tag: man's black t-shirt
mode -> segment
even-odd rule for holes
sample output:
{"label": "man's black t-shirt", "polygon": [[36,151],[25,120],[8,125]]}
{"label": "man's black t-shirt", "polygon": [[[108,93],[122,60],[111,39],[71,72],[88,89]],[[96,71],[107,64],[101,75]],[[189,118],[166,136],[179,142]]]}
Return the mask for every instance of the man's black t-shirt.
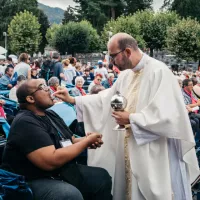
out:
{"label": "man's black t-shirt", "polygon": [[59,173],[59,170],[51,171],[52,172],[45,171],[39,168],[32,163],[27,159],[27,155],[32,152],[38,149],[52,145],[54,145],[56,149],[61,148],[59,141],[60,141],[60,137],[57,131],[51,123],[48,117],[50,117],[53,122],[57,125],[64,135],[66,139],[70,139],[72,135],[69,129],[64,123],[62,119],[56,114],[52,111],[48,111],[46,114],[48,116],[36,116],[33,112],[26,110],[22,110],[16,117],[12,124],[6,146],[4,151],[3,158],[2,167],[7,170],[25,176],[26,180],[31,180],[40,178],[53,176]]}

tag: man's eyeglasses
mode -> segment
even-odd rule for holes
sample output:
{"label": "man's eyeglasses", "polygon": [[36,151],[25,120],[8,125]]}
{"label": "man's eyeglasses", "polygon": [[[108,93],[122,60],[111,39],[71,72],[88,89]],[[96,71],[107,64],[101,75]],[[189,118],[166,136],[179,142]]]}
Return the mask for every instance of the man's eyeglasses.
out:
{"label": "man's eyeglasses", "polygon": [[45,84],[40,84],[37,89],[38,90],[36,90],[29,95],[32,95],[38,91],[41,90],[47,91],[45,92],[49,91],[49,87]]}
{"label": "man's eyeglasses", "polygon": [[111,61],[115,61],[114,60],[118,54],[122,53],[122,52],[126,50],[124,49],[114,54],[110,54],[110,57]]}
{"label": "man's eyeglasses", "polygon": [[102,79],[97,79],[97,81],[102,81]]}

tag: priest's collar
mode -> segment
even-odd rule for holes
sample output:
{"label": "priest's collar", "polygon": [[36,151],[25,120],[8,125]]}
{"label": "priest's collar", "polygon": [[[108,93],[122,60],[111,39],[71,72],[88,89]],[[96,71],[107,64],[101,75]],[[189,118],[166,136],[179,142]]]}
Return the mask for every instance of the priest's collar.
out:
{"label": "priest's collar", "polygon": [[145,55],[142,51],[142,57],[138,64],[132,69],[133,71],[134,72],[139,71],[144,68],[145,62],[146,53]]}

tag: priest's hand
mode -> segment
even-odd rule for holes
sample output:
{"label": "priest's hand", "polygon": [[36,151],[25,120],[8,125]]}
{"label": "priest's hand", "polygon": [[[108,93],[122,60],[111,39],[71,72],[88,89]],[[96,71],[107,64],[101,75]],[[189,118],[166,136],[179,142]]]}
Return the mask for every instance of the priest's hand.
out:
{"label": "priest's hand", "polygon": [[69,95],[68,90],[64,87],[59,86],[57,91],[54,93],[53,92],[53,96],[54,96],[62,100],[63,101],[68,103],[75,104],[75,99]]}
{"label": "priest's hand", "polygon": [[112,113],[112,117],[114,117],[116,121],[117,124],[121,125],[125,125],[130,124],[130,122],[129,117],[130,113],[126,111],[115,111]]}

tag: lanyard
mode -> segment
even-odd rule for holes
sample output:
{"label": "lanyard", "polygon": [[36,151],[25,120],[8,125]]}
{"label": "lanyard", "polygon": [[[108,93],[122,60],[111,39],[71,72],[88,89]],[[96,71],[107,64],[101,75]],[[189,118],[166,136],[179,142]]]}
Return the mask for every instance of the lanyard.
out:
{"label": "lanyard", "polygon": [[[48,119],[49,119],[51,123],[57,131],[59,136],[62,140],[67,139],[66,137],[62,132],[59,127],[55,124],[53,120],[51,120],[51,118],[47,115],[46,115]],[[69,138],[71,141],[71,136],[69,133]]]}

